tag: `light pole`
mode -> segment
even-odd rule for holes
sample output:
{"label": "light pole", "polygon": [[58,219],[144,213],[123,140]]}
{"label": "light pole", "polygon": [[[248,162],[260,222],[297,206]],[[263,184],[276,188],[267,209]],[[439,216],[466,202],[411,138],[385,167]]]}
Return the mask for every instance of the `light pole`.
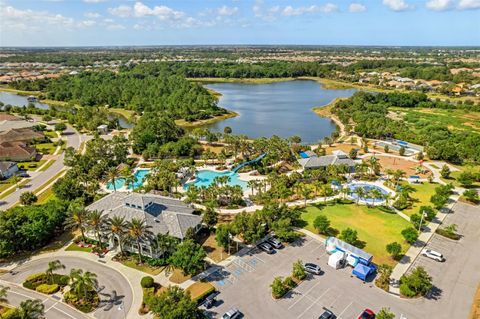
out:
{"label": "light pole", "polygon": [[424,216],[426,215],[423,211],[423,209],[421,213],[421,218],[419,228],[419,234],[421,231],[421,229],[423,221]]}

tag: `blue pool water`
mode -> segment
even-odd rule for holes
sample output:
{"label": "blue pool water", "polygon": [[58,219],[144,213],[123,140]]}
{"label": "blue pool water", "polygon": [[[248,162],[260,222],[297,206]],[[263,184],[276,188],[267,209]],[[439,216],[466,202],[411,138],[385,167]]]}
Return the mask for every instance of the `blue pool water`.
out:
{"label": "blue pool water", "polygon": [[238,185],[242,187],[242,189],[247,189],[247,182],[240,179],[238,174],[230,171],[219,172],[210,170],[199,170],[196,174],[196,181],[185,185],[185,188],[192,184],[198,187],[203,187],[201,186],[207,187],[213,183],[214,179],[218,176],[228,176],[230,177],[228,185]]}
{"label": "blue pool water", "polygon": [[[355,200],[359,197],[358,196],[354,191],[358,188],[363,188],[365,192],[368,192],[374,189],[380,190],[379,191],[384,195],[389,194],[386,190],[381,187],[374,185],[368,184],[357,183],[353,184],[347,185],[350,192],[350,197]],[[366,197],[361,197],[360,200],[362,200],[372,202],[382,202],[385,200],[382,198],[372,198],[368,196],[364,196]]]}
{"label": "blue pool water", "polygon": [[[146,176],[149,174],[150,170],[148,169],[139,169],[134,172],[135,181],[133,184],[133,189],[136,189],[142,186],[144,182]],[[115,187],[117,190],[125,185],[125,179],[123,178],[117,178],[115,181]],[[110,190],[114,190],[114,187],[112,182],[111,181],[107,183],[107,189]],[[127,189],[132,189],[132,185],[128,185]]]}

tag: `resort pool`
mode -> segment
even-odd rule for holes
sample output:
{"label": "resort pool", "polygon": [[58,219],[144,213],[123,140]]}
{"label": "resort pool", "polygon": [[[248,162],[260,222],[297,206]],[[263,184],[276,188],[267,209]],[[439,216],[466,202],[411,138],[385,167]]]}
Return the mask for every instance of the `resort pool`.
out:
{"label": "resort pool", "polygon": [[[133,184],[133,189],[136,189],[142,186],[144,182],[145,178],[149,173],[150,169],[139,169],[134,172],[135,181]],[[115,179],[115,189],[113,184],[111,181],[107,183],[107,189],[110,190],[119,189],[125,186],[125,178],[119,178]],[[132,185],[128,185],[126,189],[132,189]]]}
{"label": "resort pool", "polygon": [[191,185],[194,185],[198,187],[207,187],[212,184],[215,178],[221,176],[228,176],[230,177],[228,185],[237,185],[241,186],[244,191],[247,187],[247,182],[240,179],[238,174],[233,172],[229,171],[220,172],[211,170],[199,170],[196,174],[196,178],[195,182],[185,184],[185,188]]}
{"label": "resort pool", "polygon": [[354,183],[349,185],[348,186],[349,192],[349,196],[354,200],[358,200],[358,195],[355,191],[359,188],[363,189],[365,193],[365,196],[360,197],[360,200],[364,201],[368,201],[370,203],[380,203],[386,200],[382,197],[372,198],[369,193],[371,191],[375,189],[379,191],[382,195],[387,195],[389,192],[383,188],[379,186],[371,184],[359,183]]}

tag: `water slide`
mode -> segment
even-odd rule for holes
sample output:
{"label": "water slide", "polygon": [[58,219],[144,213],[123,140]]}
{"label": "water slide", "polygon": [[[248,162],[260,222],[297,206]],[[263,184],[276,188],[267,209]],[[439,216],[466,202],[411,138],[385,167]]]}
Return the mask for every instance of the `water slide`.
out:
{"label": "water slide", "polygon": [[235,173],[243,167],[250,164],[257,162],[264,158],[268,153],[264,153],[262,154],[256,158],[250,161],[245,162],[240,164],[231,171],[234,173]]}

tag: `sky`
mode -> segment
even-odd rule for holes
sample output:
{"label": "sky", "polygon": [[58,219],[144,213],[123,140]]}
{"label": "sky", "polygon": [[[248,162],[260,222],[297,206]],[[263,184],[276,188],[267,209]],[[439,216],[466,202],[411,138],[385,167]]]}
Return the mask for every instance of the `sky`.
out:
{"label": "sky", "polygon": [[80,46],[173,45],[276,44],[323,45],[379,45],[402,46],[480,46],[480,0],[163,0],[0,0],[0,46]]}

